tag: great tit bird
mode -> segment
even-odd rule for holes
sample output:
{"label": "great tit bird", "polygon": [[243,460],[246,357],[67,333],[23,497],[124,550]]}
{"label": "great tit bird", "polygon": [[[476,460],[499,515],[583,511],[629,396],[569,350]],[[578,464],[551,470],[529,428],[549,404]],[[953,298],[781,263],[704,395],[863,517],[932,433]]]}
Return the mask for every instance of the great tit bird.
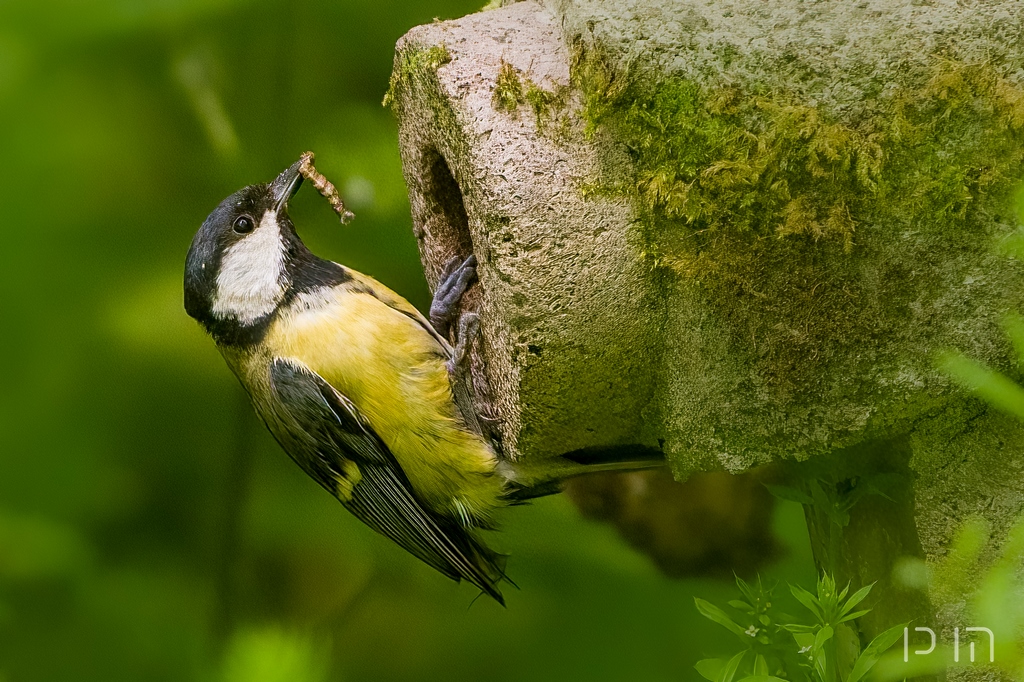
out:
{"label": "great tit bird", "polygon": [[407,301],[371,277],[313,255],[299,238],[287,212],[288,203],[303,181],[301,159],[268,184],[253,184],[228,197],[209,215],[193,239],[186,261],[184,287],[186,312],[202,324],[249,395],[257,412],[280,445],[299,466],[359,519],[450,578],[467,580],[504,605],[498,585],[504,578],[504,557],[487,548],[475,530],[494,528],[493,512],[500,507],[559,490],[560,479],[587,470],[647,467],[650,460],[599,464],[593,457],[569,459],[542,474],[526,471],[501,457],[498,448],[481,427],[459,370],[475,327],[475,314],[463,314],[455,347],[443,335],[475,270],[475,257],[452,262],[436,291],[430,322]]}

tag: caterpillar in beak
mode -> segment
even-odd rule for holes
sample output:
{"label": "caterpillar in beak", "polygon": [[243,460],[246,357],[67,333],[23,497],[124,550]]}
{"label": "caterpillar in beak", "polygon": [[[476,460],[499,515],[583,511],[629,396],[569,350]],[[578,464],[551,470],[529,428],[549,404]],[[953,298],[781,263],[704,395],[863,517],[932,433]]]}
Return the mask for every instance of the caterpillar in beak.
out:
{"label": "caterpillar in beak", "polygon": [[338,216],[342,224],[348,224],[355,218],[354,214],[346,208],[335,186],[321,173],[314,166],[315,155],[311,150],[301,154],[300,160],[299,173],[316,188],[319,193],[327,199],[331,207]]}

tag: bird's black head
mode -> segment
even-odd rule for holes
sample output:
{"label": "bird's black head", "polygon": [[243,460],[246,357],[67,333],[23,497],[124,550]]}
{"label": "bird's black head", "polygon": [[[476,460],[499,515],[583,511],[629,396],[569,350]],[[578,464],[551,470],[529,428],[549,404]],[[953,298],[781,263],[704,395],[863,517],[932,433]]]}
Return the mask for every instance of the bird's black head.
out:
{"label": "bird's black head", "polygon": [[314,257],[299,239],[287,212],[287,203],[301,185],[300,161],[285,170],[272,183],[250,185],[229,196],[209,215],[193,239],[186,261],[184,284],[184,300],[187,313],[200,322],[220,344],[245,344],[257,341],[278,309],[294,292],[294,282],[309,279],[303,271],[317,271],[333,265]]}

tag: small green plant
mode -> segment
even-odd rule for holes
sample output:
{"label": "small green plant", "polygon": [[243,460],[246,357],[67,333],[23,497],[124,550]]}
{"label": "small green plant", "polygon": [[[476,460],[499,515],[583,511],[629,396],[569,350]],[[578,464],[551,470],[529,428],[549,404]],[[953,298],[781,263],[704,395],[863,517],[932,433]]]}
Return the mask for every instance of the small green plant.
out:
{"label": "small green plant", "polygon": [[736,582],[741,598],[729,601],[728,606],[741,614],[734,618],[721,608],[703,599],[695,598],[696,607],[702,615],[724,627],[737,636],[745,649],[730,659],[706,659],[699,662],[696,668],[701,675],[710,680],[730,679],[727,672],[723,678],[723,672],[731,669],[733,676],[737,675],[742,664],[745,677],[762,670],[764,674],[781,674],[787,669],[795,669],[799,663],[797,650],[793,645],[793,637],[781,623],[792,621],[792,617],[780,611],[773,593],[777,586],[765,587],[760,579],[752,586],[737,576]]}
{"label": "small green plant", "polygon": [[706,600],[694,599],[701,614],[736,634],[745,647],[730,658],[704,659],[696,664],[697,671],[705,678],[714,682],[859,682],[873,668],[884,652],[901,638],[905,624],[895,626],[876,636],[850,665],[844,665],[838,630],[871,610],[857,608],[870,593],[872,585],[866,586],[849,595],[849,585],[838,591],[833,576],[825,574],[818,580],[816,594],[790,584],[790,593],[807,611],[803,618],[794,618],[779,611],[772,598],[774,587],[766,590],[758,579],[756,590],[738,577],[737,585],[743,598],[729,602],[729,606],[741,615],[734,617]]}

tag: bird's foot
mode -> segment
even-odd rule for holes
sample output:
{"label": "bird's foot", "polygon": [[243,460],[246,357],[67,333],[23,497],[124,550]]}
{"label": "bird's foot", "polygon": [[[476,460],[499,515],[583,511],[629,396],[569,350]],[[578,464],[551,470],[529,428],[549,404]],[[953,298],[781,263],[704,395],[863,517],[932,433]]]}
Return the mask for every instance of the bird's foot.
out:
{"label": "bird's foot", "polygon": [[[448,262],[436,288],[429,312],[430,323],[443,336],[447,337],[451,323],[458,311],[460,299],[467,289],[476,272],[477,259],[474,254],[461,261],[457,255]],[[460,323],[460,342],[462,336]]]}

